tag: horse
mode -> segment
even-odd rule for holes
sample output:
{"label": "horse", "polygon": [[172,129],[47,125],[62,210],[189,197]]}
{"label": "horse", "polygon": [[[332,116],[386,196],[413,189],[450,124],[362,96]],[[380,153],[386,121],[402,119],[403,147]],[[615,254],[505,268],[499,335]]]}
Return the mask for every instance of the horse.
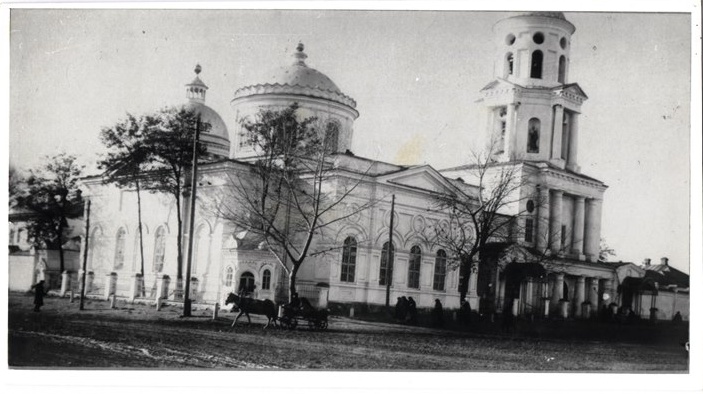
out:
{"label": "horse", "polygon": [[224,305],[233,304],[239,309],[239,313],[235,318],[232,324],[233,328],[238,320],[244,313],[248,319],[250,325],[251,321],[249,314],[265,315],[268,319],[268,321],[264,328],[265,329],[273,322],[276,327],[277,313],[276,306],[272,301],[267,299],[261,300],[245,297],[241,297],[233,293],[229,293]]}

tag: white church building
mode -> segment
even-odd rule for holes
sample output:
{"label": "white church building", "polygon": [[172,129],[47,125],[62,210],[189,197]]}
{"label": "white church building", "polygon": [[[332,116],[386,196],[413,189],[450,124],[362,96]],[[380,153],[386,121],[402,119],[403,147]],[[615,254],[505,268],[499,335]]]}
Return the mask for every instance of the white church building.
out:
{"label": "white church building", "polygon": [[[471,164],[439,170],[429,165],[407,166],[370,160],[351,154],[355,120],[360,116],[354,100],[346,94],[325,74],[308,66],[304,45],[298,45],[289,64],[268,80],[235,90],[230,111],[220,115],[205,104],[208,87],[200,78],[198,66],[195,79],[186,86],[186,104],[212,126],[201,138],[208,152],[199,167],[199,192],[193,234],[185,234],[183,245],[194,236],[191,295],[195,303],[218,303],[241,286],[254,284],[256,297],[282,301],[286,296],[287,277],[275,257],[254,238],[206,209],[203,201],[227,187],[227,177],[242,173],[256,155],[239,120],[256,115],[260,109],[283,109],[297,102],[300,117],[314,117],[325,122],[337,137],[332,158],[339,177],[363,178],[359,192],[345,200],[340,212],[352,212],[371,198],[378,203],[338,223],[314,244],[316,248],[329,251],[307,259],[298,274],[298,292],[320,306],[335,308],[371,308],[385,304],[387,280],[391,282],[390,299],[411,295],[420,308],[430,308],[438,298],[446,309],[460,306],[459,271],[451,263],[454,257],[433,240],[434,229],[448,226],[448,218],[431,207],[437,193],[480,193],[477,186],[471,184]],[[664,268],[655,270],[629,263],[598,263],[602,208],[606,184],[582,173],[578,161],[579,139],[588,138],[588,130],[579,130],[579,116],[588,97],[578,84],[569,80],[571,38],[576,28],[559,12],[530,12],[500,20],[494,25],[496,72],[479,94],[485,117],[474,129],[500,142],[494,156],[495,166],[513,166],[529,180],[520,190],[520,203],[502,214],[520,218],[511,243],[496,245],[489,265],[471,269],[467,298],[473,310],[544,316],[549,315],[588,318],[614,303],[648,319],[651,313],[662,319],[670,319],[677,310],[688,320],[688,286],[680,280],[661,281],[646,272],[669,272]],[[87,252],[88,291],[94,294],[179,301],[181,284],[177,284],[177,220],[173,196],[142,191],[145,296],[139,289],[140,262],[136,191],[103,184],[100,175],[83,179],[83,197],[91,201],[89,245]],[[392,194],[395,198],[392,279],[386,272]],[[539,264],[539,270],[520,269]],[[187,219],[187,208],[180,214]]]}

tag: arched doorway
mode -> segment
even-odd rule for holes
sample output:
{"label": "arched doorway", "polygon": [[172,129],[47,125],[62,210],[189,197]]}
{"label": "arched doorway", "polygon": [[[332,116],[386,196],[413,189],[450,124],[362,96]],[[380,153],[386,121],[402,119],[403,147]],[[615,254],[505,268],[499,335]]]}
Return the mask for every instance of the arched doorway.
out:
{"label": "arched doorway", "polygon": [[240,276],[238,290],[237,288],[238,292],[242,292],[243,290],[249,293],[253,292],[255,288],[255,280],[254,276],[251,272],[247,271]]}

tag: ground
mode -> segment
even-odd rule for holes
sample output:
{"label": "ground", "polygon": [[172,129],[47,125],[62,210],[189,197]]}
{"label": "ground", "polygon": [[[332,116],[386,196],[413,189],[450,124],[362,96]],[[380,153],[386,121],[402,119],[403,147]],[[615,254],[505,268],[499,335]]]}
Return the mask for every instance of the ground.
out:
{"label": "ground", "polygon": [[[280,329],[263,329],[264,319],[256,317],[249,326],[243,318],[234,329],[230,328],[234,313],[222,312],[216,320],[212,320],[212,310],[197,309],[190,318],[180,318],[181,308],[167,306],[158,311],[151,305],[132,304],[118,300],[116,309],[111,309],[108,302],[88,299],[82,312],[76,299],[72,304],[67,298],[47,297],[40,313],[32,312],[32,295],[11,293],[9,297],[9,347],[8,362],[11,367],[95,368],[108,369],[126,368],[305,369],[349,370],[552,371],[664,371],[687,372],[689,355],[680,343],[687,330],[672,328],[664,322],[658,325],[637,327],[609,326],[606,331],[611,333],[612,340],[594,340],[568,322],[553,322],[535,331],[539,323],[522,322],[508,334],[487,323],[477,324],[472,332],[409,326],[385,322],[356,320],[343,317],[331,317],[328,331],[318,331],[301,328],[293,331]],[[567,332],[573,332],[579,339],[565,337]],[[631,335],[632,331],[646,334]]]}

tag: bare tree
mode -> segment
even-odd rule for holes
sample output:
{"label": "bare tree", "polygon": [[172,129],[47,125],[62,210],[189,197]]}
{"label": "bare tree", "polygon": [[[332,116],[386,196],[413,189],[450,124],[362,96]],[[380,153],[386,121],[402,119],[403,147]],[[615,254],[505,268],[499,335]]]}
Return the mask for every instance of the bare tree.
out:
{"label": "bare tree", "polygon": [[598,262],[606,262],[612,257],[616,257],[616,251],[608,245],[605,239],[601,237],[600,242]]}
{"label": "bare tree", "polygon": [[342,202],[354,194],[367,173],[360,173],[353,177],[340,174],[335,161],[336,133],[325,132],[317,118],[299,119],[297,103],[281,110],[262,109],[253,120],[245,119],[241,124],[248,133],[248,142],[259,156],[235,176],[229,176],[228,184],[213,206],[219,216],[239,228],[259,236],[287,274],[289,287],[289,297],[296,292],[297,273],[307,258],[326,251],[313,249],[325,236],[325,230],[334,224],[369,207],[374,201],[367,201],[351,211],[342,209],[346,205]]}
{"label": "bare tree", "polygon": [[[434,210],[447,216],[448,221],[440,223],[434,230],[434,243],[446,248],[453,257],[449,268],[459,269],[460,275],[459,291],[462,300],[468,293],[470,276],[484,271],[496,291],[498,269],[495,265],[496,261],[495,248],[513,245],[520,247],[517,240],[528,238],[534,241],[543,235],[554,242],[554,237],[547,233],[538,234],[534,231],[537,218],[532,213],[549,205],[547,201],[542,201],[530,182],[530,174],[525,172],[521,163],[511,162],[499,162],[495,160],[498,143],[492,142],[485,152],[473,152],[472,164],[466,167],[467,185],[460,185],[460,192],[440,194],[435,199]],[[541,262],[552,261],[558,253],[552,253],[550,246],[543,250],[532,248],[525,248],[517,253],[531,256],[531,262]]]}

